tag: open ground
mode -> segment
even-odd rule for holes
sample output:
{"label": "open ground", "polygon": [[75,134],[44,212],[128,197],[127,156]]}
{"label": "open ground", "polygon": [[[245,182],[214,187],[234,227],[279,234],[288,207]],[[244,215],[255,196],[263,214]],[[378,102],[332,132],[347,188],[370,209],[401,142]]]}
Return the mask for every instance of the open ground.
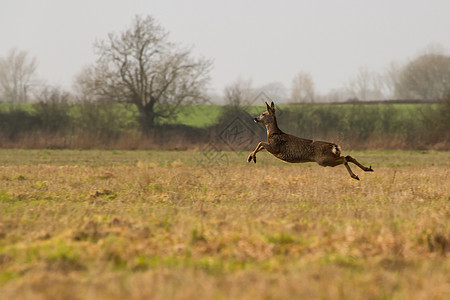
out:
{"label": "open ground", "polygon": [[130,151],[20,150],[0,150],[0,299],[239,299],[447,299],[450,295],[450,152],[348,152],[362,163],[373,167],[375,173],[366,173],[354,168],[361,181],[351,180],[344,167],[324,168],[314,164],[286,164],[265,153],[259,153],[257,165],[246,163],[248,152],[156,151]]}

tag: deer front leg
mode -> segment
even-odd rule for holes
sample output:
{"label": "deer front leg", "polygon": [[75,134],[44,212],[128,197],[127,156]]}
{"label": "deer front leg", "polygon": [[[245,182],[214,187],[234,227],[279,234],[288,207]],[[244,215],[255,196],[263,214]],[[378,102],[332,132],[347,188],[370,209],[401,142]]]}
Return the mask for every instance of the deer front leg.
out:
{"label": "deer front leg", "polygon": [[347,162],[346,160],[344,163],[344,165],[352,178],[358,180],[358,181],[360,180],[358,176],[352,172],[352,171]]}
{"label": "deer front leg", "polygon": [[259,142],[257,146],[253,152],[249,155],[247,160],[249,163],[252,159],[256,164],[256,153],[257,153],[263,149],[269,147],[269,144],[261,142]]}

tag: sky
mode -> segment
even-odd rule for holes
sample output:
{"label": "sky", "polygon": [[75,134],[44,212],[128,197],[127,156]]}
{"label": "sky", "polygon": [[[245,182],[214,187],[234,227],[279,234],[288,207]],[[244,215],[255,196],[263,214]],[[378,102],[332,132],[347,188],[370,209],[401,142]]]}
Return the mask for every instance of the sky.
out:
{"label": "sky", "polygon": [[210,92],[221,94],[225,86],[234,82],[239,78],[252,81],[254,87],[274,82],[282,83],[289,91],[294,76],[300,72],[311,73],[317,92],[324,93],[341,88],[363,67],[376,72],[383,72],[391,62],[405,62],[416,57],[428,46],[438,44],[448,51],[450,47],[450,0],[380,0],[376,1],[336,0],[259,1],[177,0],[0,0],[0,56],[5,56],[12,47],[28,51],[38,62],[37,75],[48,84],[70,89],[77,74],[86,66],[95,62],[94,41],[105,39],[110,32],[121,32],[130,26],[135,15],[152,15],[170,34],[169,39],[186,47],[192,47],[192,55],[213,59],[214,64],[211,74]]}

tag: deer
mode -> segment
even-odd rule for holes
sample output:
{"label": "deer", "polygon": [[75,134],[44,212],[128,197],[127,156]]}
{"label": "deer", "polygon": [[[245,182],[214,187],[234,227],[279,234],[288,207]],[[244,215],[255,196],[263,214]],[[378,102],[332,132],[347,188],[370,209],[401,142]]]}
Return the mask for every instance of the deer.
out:
{"label": "deer", "polygon": [[275,107],[273,102],[269,105],[265,102],[267,110],[257,117],[253,118],[255,123],[261,123],[265,125],[267,132],[267,143],[260,141],[255,149],[248,157],[247,161],[256,163],[256,154],[260,151],[264,149],[280,160],[290,163],[296,163],[315,162],[321,166],[326,167],[333,167],[344,164],[352,179],[360,180],[358,176],[352,171],[348,163],[351,162],[366,172],[373,172],[372,166],[366,167],[350,156],[341,156],[341,147],[335,143],[306,139],[285,133],[279,129],[275,114]]}

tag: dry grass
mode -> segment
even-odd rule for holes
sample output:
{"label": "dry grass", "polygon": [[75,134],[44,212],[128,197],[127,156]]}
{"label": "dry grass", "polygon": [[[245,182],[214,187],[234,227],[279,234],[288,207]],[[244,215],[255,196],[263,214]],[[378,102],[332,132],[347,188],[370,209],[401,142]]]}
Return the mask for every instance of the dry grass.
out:
{"label": "dry grass", "polygon": [[323,168],[313,164],[291,165],[280,162],[264,153],[258,154],[258,164],[245,164],[246,154],[220,153],[213,162],[206,158],[215,153],[175,152],[60,151],[0,150],[0,295],[6,299],[280,299],[304,298],[349,299],[448,299],[450,292],[450,222],[450,154],[446,152],[419,153],[411,152],[368,152],[351,154],[365,164],[372,164],[375,172],[365,174],[354,166],[354,171],[361,177],[361,183],[351,179],[344,167]]}

